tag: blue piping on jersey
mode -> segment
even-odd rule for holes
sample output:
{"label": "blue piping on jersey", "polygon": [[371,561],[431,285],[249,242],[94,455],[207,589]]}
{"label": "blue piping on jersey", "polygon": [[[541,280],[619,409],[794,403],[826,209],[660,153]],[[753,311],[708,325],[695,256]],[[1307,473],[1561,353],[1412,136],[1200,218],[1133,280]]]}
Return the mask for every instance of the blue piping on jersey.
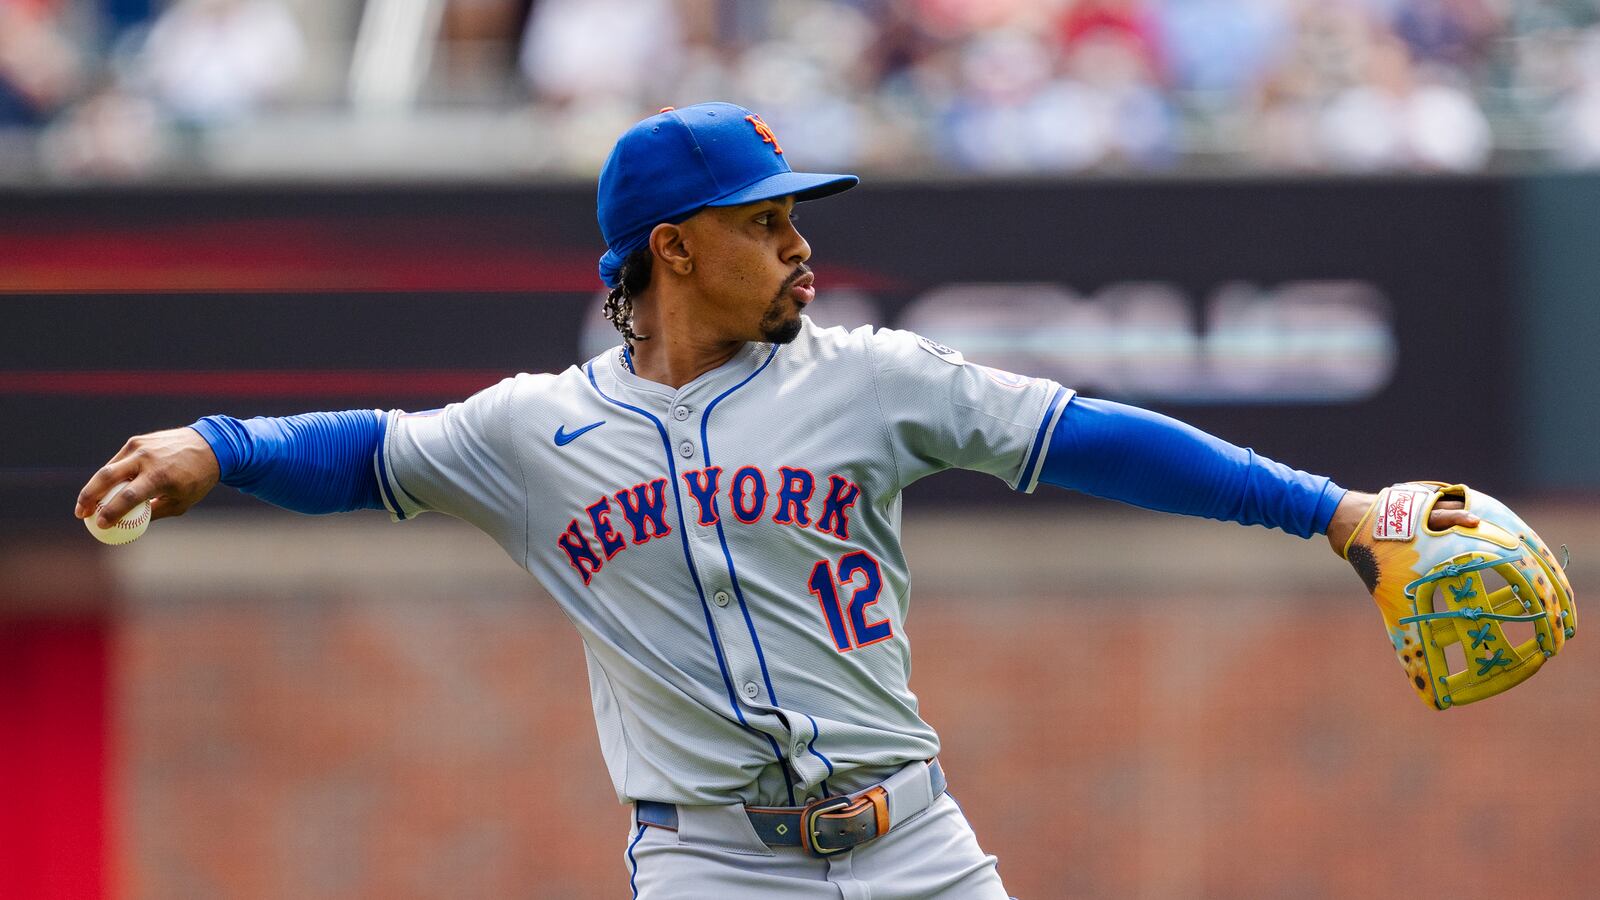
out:
{"label": "blue piping on jersey", "polygon": [[627,849],[627,856],[630,866],[630,888],[633,897],[637,899],[638,893],[635,882],[637,871],[637,864],[634,854],[634,849],[648,826],[643,823],[637,823],[637,832]]}
{"label": "blue piping on jersey", "polygon": [[637,414],[654,424],[662,441],[674,495],[674,507],[679,525],[679,533],[687,567],[699,597],[709,636],[727,692],[730,704],[740,724],[748,730],[766,737],[780,767],[785,769],[786,783],[789,777],[776,741],[772,736],[749,725],[739,705],[708,604],[692,557],[679,489],[675,465],[672,454],[670,437],[661,421],[642,408],[625,403],[608,396],[598,387],[591,362],[585,367],[588,378],[595,392],[609,403]]}
{"label": "blue piping on jersey", "polygon": [[380,489],[385,500],[398,519],[402,521],[408,518],[406,514],[395,497],[389,482],[386,460],[386,441],[389,418],[389,413],[379,413],[379,432],[377,446],[375,453],[378,472],[378,478]]}
{"label": "blue piping on jersey", "polygon": [[1047,433],[1066,392],[1064,387],[1058,387],[1047,408],[1035,437],[1032,449],[1023,470],[1022,476],[1016,488],[1025,492],[1031,482],[1038,462],[1044,447],[1048,444]]}
{"label": "blue piping on jersey", "polygon": [[[779,704],[764,657],[764,653],[746,602],[726,538],[721,519],[720,510],[716,510],[716,532],[727,564],[728,572],[742,614],[755,649],[759,665],[770,701],[775,706]],[[708,403],[702,415],[701,443],[705,466],[709,468],[712,464],[708,437],[709,420],[714,409],[721,401],[747,384],[764,370],[775,357],[779,345],[774,344],[767,357],[757,369],[744,379]],[[794,804],[792,785],[790,785],[790,805]],[[815,740],[815,721],[812,742]],[[813,750],[813,755],[823,758]],[[789,776],[785,770],[786,784]],[[830,775],[833,767],[829,763]]]}
{"label": "blue piping on jersey", "polygon": [[[396,479],[395,485],[414,505],[420,508],[426,507],[424,503],[407,489],[403,483]],[[413,413],[397,413],[397,415],[408,415],[412,417],[432,416],[445,412],[444,407],[420,411]],[[380,419],[386,424],[388,418],[387,414],[380,414]],[[380,442],[383,436],[380,431]]]}
{"label": "blue piping on jersey", "polygon": [[[812,726],[813,730],[813,735],[807,746],[808,751],[815,755],[824,762],[828,770],[829,776],[834,775],[834,766],[828,758],[815,749],[814,745],[816,740],[820,735],[820,730],[815,719],[808,714],[805,714]],[[824,790],[826,793],[826,782],[824,779]]]}

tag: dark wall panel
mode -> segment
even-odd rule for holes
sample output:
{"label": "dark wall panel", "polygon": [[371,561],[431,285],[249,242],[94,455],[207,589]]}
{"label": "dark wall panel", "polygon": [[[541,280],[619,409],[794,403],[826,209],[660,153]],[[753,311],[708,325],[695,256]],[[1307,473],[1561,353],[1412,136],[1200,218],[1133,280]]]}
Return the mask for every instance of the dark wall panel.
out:
{"label": "dark wall panel", "polygon": [[[1515,353],[1475,357],[1470,381],[1457,374],[1462,357],[1511,322],[1505,183],[1487,179],[875,184],[800,209],[823,299],[816,311],[891,326],[911,322],[941,338],[990,323],[960,325],[961,297],[996,289],[1027,293],[1018,308],[1039,310],[1039,365],[1074,366],[1073,331],[1049,304],[1058,290],[1063,309],[1111,310],[1121,378],[1098,378],[1091,364],[1081,388],[1164,410],[1280,459],[1364,487],[1399,478],[1432,476],[1519,487],[1514,448],[1463,427],[1511,407]],[[206,412],[269,414],[317,408],[436,406],[513,371],[563,368],[593,350],[599,244],[591,187],[531,187],[46,191],[8,194],[0,227],[0,411],[14,427],[0,449],[0,518],[67,510],[74,489],[129,433],[187,422]],[[1276,291],[1305,282],[1357,286],[1376,297],[1379,377],[1368,390],[1322,396],[1187,393],[1181,368],[1164,389],[1140,389],[1141,368],[1169,364],[1137,352],[1149,307],[1167,310],[1158,338],[1183,345],[1207,378],[1253,364],[1248,339],[1218,356],[1213,307],[1230,286],[1250,285],[1266,311],[1286,308]],[[1004,498],[990,479],[953,476],[915,487],[915,502]],[[1026,316],[1006,330],[983,334],[1016,344],[1031,338]],[[968,349],[980,361],[1024,359],[1002,347]],[[1292,344],[1266,348],[1280,370],[1301,352]],[[1325,339],[1315,353],[1339,352]]]}

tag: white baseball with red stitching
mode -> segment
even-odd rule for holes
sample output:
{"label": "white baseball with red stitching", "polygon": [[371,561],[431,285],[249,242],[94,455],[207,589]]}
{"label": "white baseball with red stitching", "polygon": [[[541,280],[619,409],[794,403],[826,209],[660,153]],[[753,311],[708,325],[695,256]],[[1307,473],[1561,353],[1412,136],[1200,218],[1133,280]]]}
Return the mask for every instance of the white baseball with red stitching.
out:
{"label": "white baseball with red stitching", "polygon": [[[97,524],[96,517],[92,515],[83,520],[90,534],[102,543],[110,545],[119,545],[129,543],[144,534],[151,520],[151,512],[149,500],[141,502],[110,527],[102,528]],[[118,485],[105,495],[95,509],[103,508],[116,492],[122,489],[125,485]]]}

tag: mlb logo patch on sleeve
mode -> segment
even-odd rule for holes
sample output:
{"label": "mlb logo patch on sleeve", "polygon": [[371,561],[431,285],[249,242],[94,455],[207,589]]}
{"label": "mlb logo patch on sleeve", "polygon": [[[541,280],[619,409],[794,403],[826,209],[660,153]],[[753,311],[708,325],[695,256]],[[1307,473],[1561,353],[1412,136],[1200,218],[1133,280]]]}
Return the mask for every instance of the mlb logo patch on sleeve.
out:
{"label": "mlb logo patch on sleeve", "polygon": [[1409,541],[1415,537],[1421,509],[1431,492],[1407,489],[1391,488],[1379,500],[1381,507],[1374,518],[1373,535],[1374,540]]}
{"label": "mlb logo patch on sleeve", "polygon": [[925,350],[939,358],[953,365],[964,365],[964,359],[959,351],[925,337],[918,336],[919,345]]}

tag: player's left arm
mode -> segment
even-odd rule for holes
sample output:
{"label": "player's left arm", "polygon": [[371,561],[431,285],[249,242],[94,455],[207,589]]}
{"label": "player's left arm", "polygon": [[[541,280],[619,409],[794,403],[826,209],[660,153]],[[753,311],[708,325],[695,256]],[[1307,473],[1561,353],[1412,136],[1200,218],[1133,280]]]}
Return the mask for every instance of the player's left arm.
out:
{"label": "player's left arm", "polygon": [[[886,451],[893,460],[900,487],[941,469],[953,467],[986,472],[1027,493],[1042,482],[1155,510],[1272,527],[1303,537],[1327,533],[1338,552],[1374,499],[1373,495],[1347,491],[1326,478],[1293,469],[1166,416],[1123,404],[1080,396],[1051,380],[1021,376],[966,361],[958,351],[907,331],[881,330],[866,336],[878,401],[886,427]],[[1455,510],[1438,510],[1429,521],[1437,528],[1474,524]]]}
{"label": "player's left arm", "polygon": [[[1326,477],[1299,471],[1170,417],[1121,403],[1073,396],[1049,437],[1038,479],[1042,482],[1154,510],[1277,528],[1302,537],[1325,534],[1338,553],[1375,498],[1372,494],[1345,490]],[[1429,524],[1435,529],[1477,524],[1477,517],[1461,509],[1441,506],[1433,511]]]}

